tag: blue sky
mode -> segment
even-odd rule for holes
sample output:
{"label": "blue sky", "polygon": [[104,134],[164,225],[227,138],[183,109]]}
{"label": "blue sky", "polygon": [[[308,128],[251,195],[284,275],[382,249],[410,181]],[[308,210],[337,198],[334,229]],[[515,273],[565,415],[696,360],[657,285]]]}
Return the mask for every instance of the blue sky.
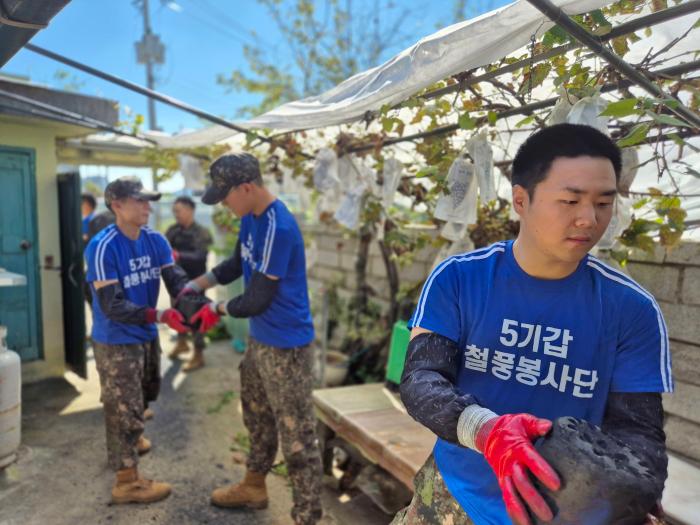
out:
{"label": "blue sky", "polygon": [[[255,43],[254,31],[270,56],[277,57],[284,63],[288,62],[289,53],[265,7],[252,0],[175,0],[173,10],[160,0],[150,0],[151,22],[153,32],[159,35],[166,48],[165,64],[157,68],[155,89],[219,116],[234,118],[238,107],[256,102],[255,97],[244,93],[226,93],[224,88],[216,83],[216,74],[226,74],[235,69],[246,68],[243,52],[243,42]],[[40,32],[32,39],[32,43],[139,84],[145,85],[145,67],[136,63],[134,43],[142,37],[143,23],[140,11],[128,0],[72,0],[51,22],[48,28]],[[121,107],[146,116],[147,108],[145,97],[26,50],[20,50],[0,71],[4,73],[29,77],[33,82],[61,89],[72,83],[78,86],[81,93],[117,100]],[[389,58],[404,47],[452,22],[453,0],[398,0],[393,3],[394,13],[407,8],[411,14],[401,23],[401,30],[408,36],[400,45],[385,50],[382,61]],[[162,130],[172,133],[205,125],[197,117],[162,104],[157,104],[157,121]],[[505,0],[475,0],[468,3],[468,12],[487,10],[505,4]],[[59,80],[55,76],[59,70],[70,74],[67,79]],[[376,5],[372,0],[356,0],[355,5]],[[294,0],[284,0],[283,4],[291,4]]]}

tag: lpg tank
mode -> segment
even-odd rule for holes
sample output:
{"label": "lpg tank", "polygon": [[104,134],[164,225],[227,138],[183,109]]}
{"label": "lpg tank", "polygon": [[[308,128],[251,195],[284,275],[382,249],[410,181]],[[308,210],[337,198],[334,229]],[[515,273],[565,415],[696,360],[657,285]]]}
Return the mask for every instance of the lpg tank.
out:
{"label": "lpg tank", "polygon": [[20,444],[21,402],[21,375],[20,358],[18,354],[8,349],[5,342],[7,328],[0,325],[0,469],[4,468],[15,460],[15,453]]}

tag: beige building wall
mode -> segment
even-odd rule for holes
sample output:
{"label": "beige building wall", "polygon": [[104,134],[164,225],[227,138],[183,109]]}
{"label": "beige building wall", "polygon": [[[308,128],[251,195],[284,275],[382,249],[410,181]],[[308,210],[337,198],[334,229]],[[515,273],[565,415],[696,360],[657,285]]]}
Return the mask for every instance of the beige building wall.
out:
{"label": "beige building wall", "polygon": [[83,129],[34,119],[21,119],[2,116],[0,120],[0,145],[33,149],[35,153],[36,164],[35,168],[38,241],[38,262],[42,268],[39,273],[41,296],[41,317],[43,325],[43,359],[25,363],[22,367],[22,380],[26,383],[49,377],[62,375],[64,371],[64,341],[61,278],[60,271],[43,269],[45,257],[52,255],[56,269],[61,265],[56,151],[56,137],[75,134],[75,130]]}

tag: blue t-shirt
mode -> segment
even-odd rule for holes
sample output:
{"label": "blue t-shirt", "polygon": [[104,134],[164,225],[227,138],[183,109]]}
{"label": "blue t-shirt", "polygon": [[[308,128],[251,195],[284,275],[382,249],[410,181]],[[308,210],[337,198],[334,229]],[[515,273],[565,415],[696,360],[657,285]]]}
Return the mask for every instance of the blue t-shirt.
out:
{"label": "blue t-shirt", "polygon": [[[448,258],[435,268],[426,281],[410,326],[425,328],[455,341],[464,352],[456,381],[459,390],[473,395],[479,404],[499,414],[524,412],[552,420],[562,416],[574,416],[601,425],[609,392],[671,392],[673,387],[667,331],[660,309],[652,296],[632,279],[589,255],[582,260],[574,273],[563,279],[545,280],[532,277],[523,271],[514,259],[511,241],[496,243],[487,248]],[[482,455],[472,450],[438,439],[434,449],[435,461],[450,492],[477,525],[510,524],[496,476]]]}
{"label": "blue t-shirt", "polygon": [[[118,280],[123,288],[126,299],[140,306],[156,307],[160,288],[160,274],[162,266],[173,264],[172,250],[167,240],[162,234],[147,227],[142,227],[138,240],[131,240],[120,231],[116,224],[112,224],[98,233],[88,244],[85,254],[88,269],[86,278],[87,282]],[[102,311],[93,286],[92,297],[93,320],[92,339],[103,344],[135,344],[152,341],[157,337],[157,329],[155,323],[138,325],[116,322],[107,318]]]}
{"label": "blue t-shirt", "polygon": [[250,335],[255,339],[265,344],[282,348],[287,348],[309,344],[314,340],[314,331],[309,302],[303,237],[294,217],[280,200],[275,200],[260,216],[249,214],[242,218],[239,236],[244,280],[247,287],[254,271],[279,278],[278,289],[271,304],[262,314],[250,318]]}
{"label": "blue t-shirt", "polygon": [[89,231],[89,223],[94,217],[94,212],[82,218],[82,233],[83,235],[87,235]]}

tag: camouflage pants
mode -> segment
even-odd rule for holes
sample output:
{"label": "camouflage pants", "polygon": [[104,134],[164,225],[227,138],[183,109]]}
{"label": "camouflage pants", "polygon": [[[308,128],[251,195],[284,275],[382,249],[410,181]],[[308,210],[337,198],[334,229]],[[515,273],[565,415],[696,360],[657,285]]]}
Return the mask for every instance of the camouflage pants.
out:
{"label": "camouflage pants", "polygon": [[206,347],[205,336],[203,333],[197,331],[191,334],[187,333],[177,334],[178,341],[183,341],[187,342],[191,337],[195,349],[202,350]]}
{"label": "camouflage pants", "polygon": [[390,524],[392,525],[474,525],[460,505],[449,492],[436,466],[432,454],[417,474],[414,480],[414,496],[409,506],[401,510]]}
{"label": "camouflage pants", "polygon": [[157,400],[160,387],[160,357],[161,351],[158,339],[141,344],[109,345],[93,342],[94,353],[101,386],[101,399],[104,410],[108,461],[111,468],[117,470],[134,467],[138,464],[137,442],[144,429],[143,413],[149,402]]}
{"label": "camouflage pants", "polygon": [[272,467],[278,448],[278,434],[286,464],[293,495],[292,517],[297,524],[310,525],[315,523],[322,517],[321,495],[322,472],[319,442],[316,433],[316,424],[312,401],[312,348],[308,346],[289,348],[278,348],[265,345],[249,337],[247,350],[240,366],[241,396],[244,423],[250,434],[251,449],[247,462],[247,469],[260,473],[267,473]]}

